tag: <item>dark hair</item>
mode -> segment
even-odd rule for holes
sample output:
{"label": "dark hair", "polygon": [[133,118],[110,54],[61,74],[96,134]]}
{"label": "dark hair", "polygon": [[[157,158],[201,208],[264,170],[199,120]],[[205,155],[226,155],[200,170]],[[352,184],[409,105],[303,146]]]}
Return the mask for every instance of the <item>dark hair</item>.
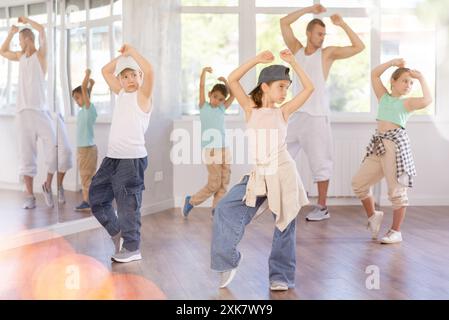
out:
{"label": "dark hair", "polygon": [[223,84],[217,84],[212,88],[211,93],[215,92],[219,92],[226,98],[228,96],[229,92],[228,88]]}
{"label": "dark hair", "polygon": [[311,32],[313,29],[315,25],[319,25],[325,28],[326,26],[323,21],[317,18],[315,18],[308,23],[306,31],[309,32]]}
{"label": "dark hair", "polygon": [[[253,90],[250,94],[250,95],[252,99],[256,105],[255,108],[257,109],[262,108],[262,100],[264,92],[263,91],[261,87],[263,85],[261,84]],[[275,81],[269,81],[271,82],[267,82],[265,83],[269,86]]]}
{"label": "dark hair", "polygon": [[27,28],[25,28],[20,31],[20,32],[24,37],[29,38],[34,42],[35,40],[35,36],[31,29]]}
{"label": "dark hair", "polygon": [[[82,95],[82,88],[83,87],[80,86],[76,87],[76,88],[72,90],[72,98],[76,92],[77,93],[81,95]],[[89,98],[90,98],[91,92],[91,88],[89,88],[87,89]]]}

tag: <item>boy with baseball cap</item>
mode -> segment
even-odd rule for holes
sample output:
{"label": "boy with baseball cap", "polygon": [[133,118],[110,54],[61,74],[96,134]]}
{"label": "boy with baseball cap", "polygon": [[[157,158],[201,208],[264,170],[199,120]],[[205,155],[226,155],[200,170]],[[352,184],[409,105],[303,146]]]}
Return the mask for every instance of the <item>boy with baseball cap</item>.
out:
{"label": "boy with baseball cap", "polygon": [[[142,199],[142,193],[145,188],[144,183],[144,172],[147,167],[147,151],[145,145],[145,133],[148,129],[152,108],[151,98],[154,80],[152,65],[132,47],[126,44],[120,50],[121,56],[112,60],[102,70],[103,75],[111,90],[118,96],[117,101],[113,114],[107,154],[93,180],[89,192],[92,213],[109,233],[115,246],[115,253],[112,257],[112,261],[124,263],[141,259],[140,244],[140,235],[141,217],[140,210]],[[117,206],[117,214],[112,206],[112,202],[115,198]]]}

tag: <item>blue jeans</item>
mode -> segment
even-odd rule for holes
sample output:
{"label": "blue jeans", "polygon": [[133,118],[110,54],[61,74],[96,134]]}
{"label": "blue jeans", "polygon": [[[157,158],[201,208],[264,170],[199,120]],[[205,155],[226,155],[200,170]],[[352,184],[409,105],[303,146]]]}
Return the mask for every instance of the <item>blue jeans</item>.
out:
{"label": "blue jeans", "polygon": [[[245,194],[249,176],[245,176],[242,182],[234,186],[222,200],[218,204],[214,211],[212,243],[211,248],[211,268],[218,272],[228,271],[237,267],[241,258],[241,253],[236,248],[243,236],[246,227],[251,221],[255,215],[258,209],[266,199],[265,197],[259,197],[254,208],[246,206],[242,200]],[[275,227],[271,252],[268,263],[269,269],[269,281],[280,281],[286,283],[292,289],[295,285],[296,257],[296,219],[282,232]]]}
{"label": "blue jeans", "polygon": [[[106,229],[110,236],[115,236],[121,231],[124,242],[123,247],[130,251],[135,251],[139,249],[140,245],[140,238],[141,216],[140,210],[142,199],[142,192],[145,188],[144,183],[144,172],[148,165],[147,158],[135,159],[113,159],[106,157],[103,161],[99,169],[93,179],[89,191],[89,196],[92,213],[104,228]],[[112,202],[115,198],[117,206],[117,216],[112,206]]]}

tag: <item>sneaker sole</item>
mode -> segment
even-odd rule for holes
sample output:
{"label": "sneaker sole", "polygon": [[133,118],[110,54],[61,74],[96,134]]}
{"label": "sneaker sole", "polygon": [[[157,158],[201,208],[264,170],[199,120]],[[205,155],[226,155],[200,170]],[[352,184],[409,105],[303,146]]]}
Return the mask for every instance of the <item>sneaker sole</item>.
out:
{"label": "sneaker sole", "polygon": [[287,291],[289,289],[287,285],[287,287],[283,286],[270,286],[270,290],[273,291]]}
{"label": "sneaker sole", "polygon": [[54,207],[54,201],[50,202],[50,200],[48,200],[49,196],[47,196],[48,191],[47,193],[42,185],[42,189],[45,203],[46,203],[47,207],[52,208]]}
{"label": "sneaker sole", "polygon": [[230,276],[226,282],[220,286],[220,289],[226,288],[232,281],[236,274],[237,270],[237,268],[236,268],[231,271],[231,275]]}
{"label": "sneaker sole", "polygon": [[137,254],[139,255],[134,255],[128,258],[124,259],[119,259],[112,257],[111,256],[112,261],[120,263],[129,263],[129,262],[141,260],[142,258],[141,254]]}
{"label": "sneaker sole", "polygon": [[327,215],[327,216],[320,218],[312,218],[306,217],[306,220],[309,221],[320,221],[330,219],[330,215]]}
{"label": "sneaker sole", "polygon": [[401,241],[403,240],[399,241],[381,241],[381,244],[395,244],[403,242]]}

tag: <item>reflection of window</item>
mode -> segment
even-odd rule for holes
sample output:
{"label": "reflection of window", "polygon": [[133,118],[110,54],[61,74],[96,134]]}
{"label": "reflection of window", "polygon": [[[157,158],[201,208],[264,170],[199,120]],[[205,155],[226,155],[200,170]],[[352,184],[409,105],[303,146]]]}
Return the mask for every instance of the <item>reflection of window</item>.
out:
{"label": "reflection of window", "polygon": [[238,16],[233,14],[219,15],[221,14],[182,14],[182,21],[182,101],[184,114],[193,114],[198,112],[199,86],[199,79],[202,68],[206,66],[210,66],[214,69],[214,73],[207,76],[206,90],[210,90],[213,85],[218,82],[217,78],[221,76],[226,77],[235,67],[238,63]]}
{"label": "reflection of window", "polygon": [[[95,105],[99,114],[111,114],[114,102],[113,97],[101,73],[101,68],[113,58],[116,54],[118,47],[122,42],[122,27],[121,16],[123,1],[119,0],[91,0],[87,1],[81,0],[66,0],[66,10],[69,14],[66,18],[69,23],[66,24],[69,47],[67,51],[67,57],[69,65],[69,85],[64,87],[66,95],[70,96],[72,90],[81,84],[84,78],[86,68],[88,67],[93,71],[91,76],[95,81],[95,86],[91,96],[91,100]],[[66,100],[66,110],[70,110],[69,113],[75,115],[78,109],[72,99]],[[83,39],[81,43],[79,39]]]}
{"label": "reflection of window", "polygon": [[[86,39],[87,37],[86,32],[86,28],[77,28],[69,30],[69,44],[68,49],[69,55],[70,73],[70,77],[71,83],[76,84],[81,84],[81,82],[84,77],[84,71],[86,67],[87,48],[86,43]],[[74,85],[73,88],[77,86],[78,85]]]}
{"label": "reflection of window", "polygon": [[102,75],[101,69],[110,59],[109,27],[105,26],[104,27],[91,28],[91,63],[92,77],[95,81],[95,86],[91,98],[91,99],[95,104],[98,113],[107,113],[110,111],[111,101],[110,92],[109,88]]}

